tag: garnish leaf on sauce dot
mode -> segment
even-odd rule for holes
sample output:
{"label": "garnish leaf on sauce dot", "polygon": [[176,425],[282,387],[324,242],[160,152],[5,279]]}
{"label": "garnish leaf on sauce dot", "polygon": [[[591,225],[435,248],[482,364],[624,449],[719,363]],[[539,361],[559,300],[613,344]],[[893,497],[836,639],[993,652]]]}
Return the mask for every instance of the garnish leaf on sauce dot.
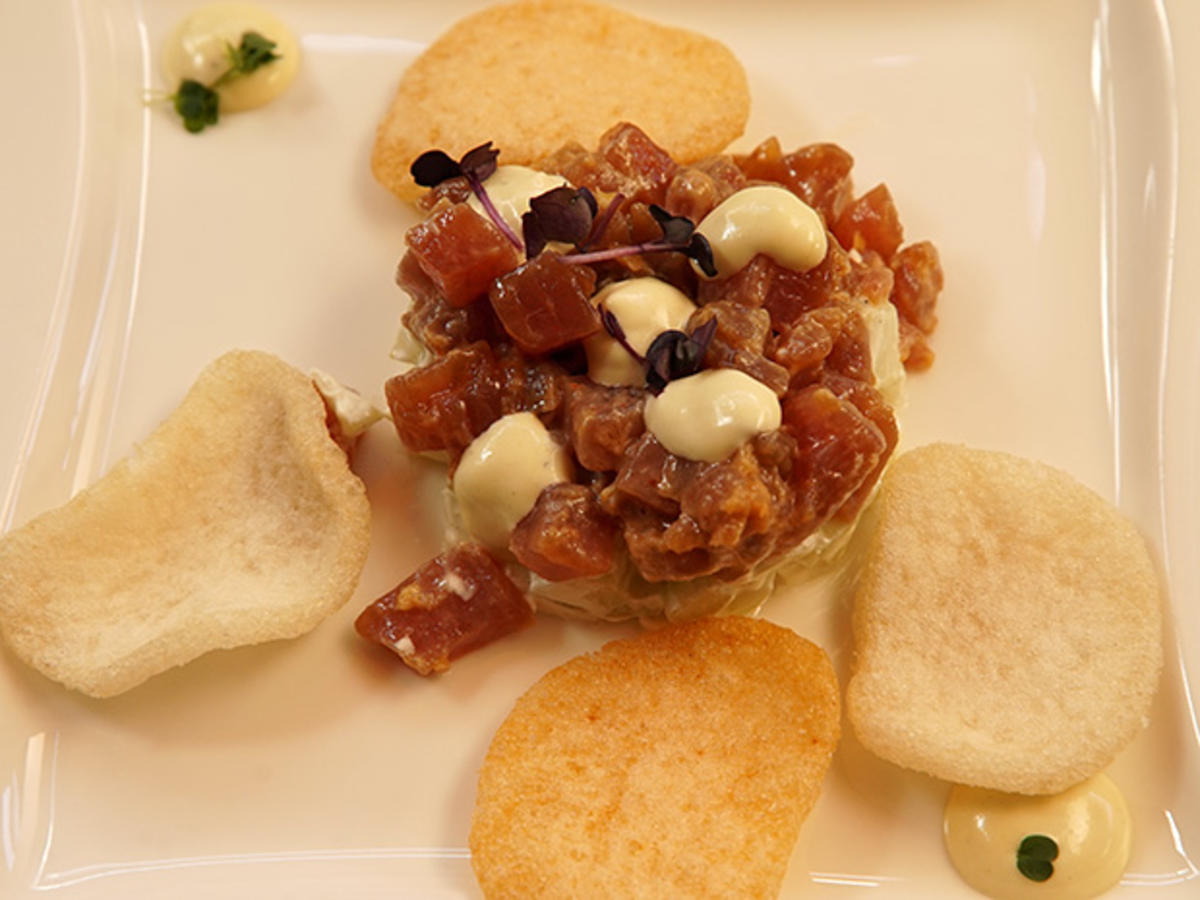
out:
{"label": "garnish leaf on sauce dot", "polygon": [[684,252],[701,270],[707,277],[715,277],[717,273],[711,245],[705,236],[699,233],[693,233]]}
{"label": "garnish leaf on sauce dot", "polygon": [[206,127],[217,123],[219,116],[219,98],[217,92],[194,79],[183,79],[175,94],[170,96],[175,110],[180,116],[187,131],[191,133],[198,133]]}
{"label": "garnish leaf on sauce dot", "polygon": [[[615,314],[601,303],[599,309],[602,325],[610,336],[617,340],[622,342],[626,340],[626,334]],[[635,352],[635,355],[641,356]]]}
{"label": "garnish leaf on sauce dot", "polygon": [[653,340],[646,352],[647,371],[646,376],[647,390],[656,395],[661,393],[669,382],[695,374],[701,370],[706,353],[717,328],[717,321],[714,316],[690,334],[677,330],[668,330],[661,333]]}
{"label": "garnish leaf on sauce dot", "polygon": [[1018,869],[1023,876],[1035,882],[1044,882],[1054,874],[1053,862],[1059,854],[1059,848],[1053,838],[1039,834],[1026,835],[1018,847],[1016,863]]}
{"label": "garnish leaf on sauce dot", "polygon": [[275,51],[277,43],[254,31],[248,31],[243,34],[237,47],[226,44],[231,68],[218,79],[218,83],[228,79],[235,72],[240,75],[248,75],[267,63],[281,58]]}
{"label": "garnish leaf on sauce dot", "polygon": [[631,357],[639,363],[645,364],[646,360],[628,341],[627,335],[615,314],[601,302],[598,308],[602,325],[607,333],[622,346]]}
{"label": "garnish leaf on sauce dot", "polygon": [[216,88],[249,74],[261,67],[283,57],[275,52],[277,43],[254,31],[248,31],[242,34],[238,47],[226,42],[226,53],[230,66],[208,86],[193,79],[183,79],[175,93],[169,96],[187,131],[193,133],[201,132],[207,127],[217,124],[219,117],[220,98]]}
{"label": "garnish leaf on sauce dot", "polygon": [[662,230],[664,242],[675,244],[687,244],[692,236],[695,227],[691,220],[685,217],[672,215],[665,209],[652,203],[649,207],[649,211]]}

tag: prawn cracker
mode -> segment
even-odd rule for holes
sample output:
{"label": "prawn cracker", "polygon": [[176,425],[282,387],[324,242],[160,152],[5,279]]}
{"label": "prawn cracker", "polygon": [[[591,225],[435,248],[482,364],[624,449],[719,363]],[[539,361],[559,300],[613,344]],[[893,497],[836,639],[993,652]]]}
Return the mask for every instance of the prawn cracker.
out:
{"label": "prawn cracker", "polygon": [[825,651],[787,629],[761,620],[732,617],[703,619],[614,642],[552,670],[521,697],[493,739],[481,771],[470,837],[472,863],[486,898],[589,898],[776,897],[803,820],[814,805],[839,735],[839,689]]}
{"label": "prawn cracker", "polygon": [[365,489],[326,427],[326,405],[308,377],[276,357],[258,351],[233,351],[204,369],[176,411],[147,439],[94,485],[0,539],[0,631],[16,656],[54,680],[92,696],[107,697],[132,688],[153,675],[213,650],[296,636],[310,630],[350,598],[365,562],[369,541],[370,512]]}
{"label": "prawn cracker", "polygon": [[953,782],[1022,794],[1055,794],[1104,769],[1146,724],[1162,666],[1162,598],[1157,573],[1143,537],[1115,507],[1064,472],[1008,453],[933,443],[896,457],[883,479],[874,532],[856,593],[853,621],[855,660],[846,695],[848,717],[863,745],[885,760]]}
{"label": "prawn cracker", "polygon": [[503,164],[534,164],[571,140],[592,148],[608,128],[620,121],[635,122],[678,161],[684,164],[717,153],[743,133],[751,103],[745,72],[733,53],[718,41],[684,29],[660,25],[607,6],[576,0],[532,0],[490,7],[459,21],[422,53],[403,74],[393,103],[378,127],[371,160],[374,177],[402,199],[414,200],[420,193],[408,170],[415,157],[435,147],[457,158],[470,148],[491,140],[500,151]]}

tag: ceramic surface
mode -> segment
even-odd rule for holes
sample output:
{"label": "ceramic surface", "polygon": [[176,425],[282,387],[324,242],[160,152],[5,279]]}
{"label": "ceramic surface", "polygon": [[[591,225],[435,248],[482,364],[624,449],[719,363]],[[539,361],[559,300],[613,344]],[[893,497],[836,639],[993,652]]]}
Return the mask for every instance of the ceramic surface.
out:
{"label": "ceramic surface", "polygon": [[[858,187],[888,182],[910,238],[936,241],[947,273],[932,371],[911,379],[903,421],[906,446],[944,439],[1021,453],[1062,467],[1119,504],[1147,534],[1171,591],[1168,665],[1150,727],[1110,769],[1128,796],[1137,828],[1131,863],[1116,898],[1192,898],[1200,889],[1200,741],[1190,697],[1200,684],[1200,573],[1195,546],[1200,510],[1200,268],[1183,249],[1200,240],[1200,180],[1181,147],[1197,147],[1200,21],[1194,4],[1084,0],[958,4],[933,0],[728,4],[636,3],[641,13],[721,37],[747,65],[754,106],[742,149],[773,133],[787,146],[832,139],[854,153]],[[279,102],[193,137],[145,93],[164,89],[156,63],[161,39],[193,3],[126,0],[58,0],[14,6],[0,38],[8,73],[0,92],[10,123],[0,147],[7,225],[0,262],[6,281],[0,313],[2,524],[17,525],[95,479],[173,408],[202,365],[233,346],[269,349],[303,368],[318,367],[378,398],[403,298],[391,280],[412,215],[373,181],[366,165],[375,126],[405,65],[451,20],[480,4],[299,0],[271,5],[300,35],[304,57],[295,85]],[[553,665],[628,630],[552,620],[462,660],[447,676],[424,682],[357,639],[352,618],[438,548],[437,469],[404,456],[384,426],[370,433],[356,462],[376,506],[372,551],[355,600],[311,634],[297,641],[213,654],[104,703],[69,693],[0,653],[0,896],[24,898],[50,889],[66,900],[139,896],[478,897],[465,845],[477,769],[491,735],[517,695]],[[793,857],[783,897],[968,897],[947,861],[939,836],[946,785],[876,761],[847,736]],[[779,592],[765,614],[824,644],[846,670],[846,612],[830,580]]]}

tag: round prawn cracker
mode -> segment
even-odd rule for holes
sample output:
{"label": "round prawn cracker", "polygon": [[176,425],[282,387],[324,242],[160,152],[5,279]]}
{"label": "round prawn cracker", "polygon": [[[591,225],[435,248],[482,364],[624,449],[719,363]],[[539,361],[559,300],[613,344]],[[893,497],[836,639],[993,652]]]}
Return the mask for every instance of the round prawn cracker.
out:
{"label": "round prawn cracker", "polygon": [[1162,664],[1160,586],[1143,538],[1111,504],[1057,468],[1003,453],[935,443],[895,458],[882,483],[876,527],[856,594],[853,622],[855,660],[846,695],[847,714],[861,743],[880,757],[948,781],[1023,794],[1055,794],[1103,769],[1146,723]]}
{"label": "round prawn cracker", "polygon": [[393,103],[378,127],[370,165],[377,179],[401,198],[412,201],[420,192],[408,170],[415,157],[435,147],[457,159],[469,149],[490,140],[501,152],[500,163],[531,165],[572,140],[593,148],[606,130],[619,121],[633,121],[678,161],[686,163],[717,153],[743,132],[749,112],[749,91],[743,67],[722,43],[687,30],[660,25],[607,6],[576,0],[532,0],[487,8],[459,21],[422,53],[403,74]]}
{"label": "round prawn cracker", "polygon": [[0,632],[17,656],[52,679],[97,698],[118,694],[165,670],[213,650],[301,635],[344,604],[356,586],[368,551],[370,514],[365,488],[326,429],[326,407],[309,377],[273,356],[257,351],[231,351],[207,366],[177,409],[137,448],[91,487],[0,539]]}
{"label": "round prawn cracker", "polygon": [[704,619],[616,641],[552,670],[521,697],[494,737],[481,770],[470,839],[473,866],[486,898],[672,898],[776,897],[802,823],[815,802],[839,735],[839,689],[825,651],[789,630],[761,620],[733,617]]}

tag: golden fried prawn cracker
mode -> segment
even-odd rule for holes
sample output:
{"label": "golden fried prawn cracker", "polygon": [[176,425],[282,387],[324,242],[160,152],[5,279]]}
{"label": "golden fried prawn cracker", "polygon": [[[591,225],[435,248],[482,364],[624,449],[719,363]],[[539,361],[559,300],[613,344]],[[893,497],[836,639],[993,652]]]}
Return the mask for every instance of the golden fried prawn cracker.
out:
{"label": "golden fried prawn cracker", "polygon": [[404,72],[392,104],[378,127],[370,165],[377,180],[403,199],[412,200],[420,193],[408,171],[413,160],[423,151],[437,147],[457,159],[470,148],[490,140],[501,152],[501,164],[533,164],[571,140],[593,148],[606,130],[619,121],[633,121],[679,162],[690,162],[720,151],[743,132],[749,111],[749,93],[744,70],[728,48],[717,41],[686,30],[660,25],[603,5],[575,0],[529,0],[489,7],[459,21],[432,44]]}
{"label": "golden fried prawn cracker", "polygon": [[822,649],[776,624],[745,618],[709,618],[614,642],[552,670],[521,697],[495,736],[482,767],[470,839],[473,867],[487,898],[761,898],[776,897],[802,822],[815,802],[839,734],[839,690],[831,665]]}

